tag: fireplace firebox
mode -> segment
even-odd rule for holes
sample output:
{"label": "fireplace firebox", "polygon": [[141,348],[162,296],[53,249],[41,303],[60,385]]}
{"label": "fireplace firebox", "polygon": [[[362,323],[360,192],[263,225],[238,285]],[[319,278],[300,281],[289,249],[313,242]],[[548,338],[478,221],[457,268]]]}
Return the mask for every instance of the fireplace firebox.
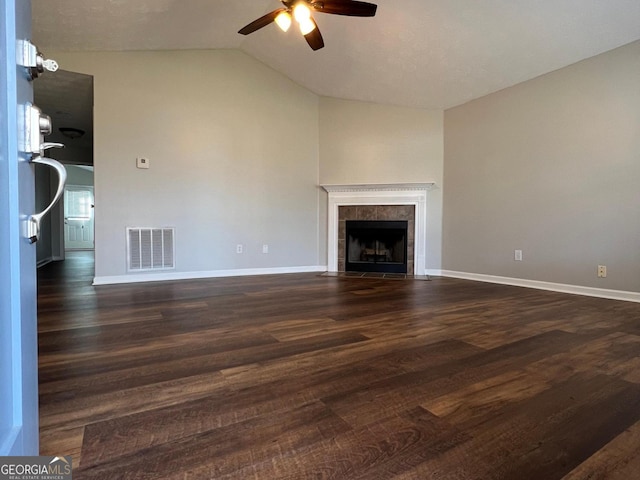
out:
{"label": "fireplace firebox", "polygon": [[360,220],[350,220],[345,223],[346,231],[346,241],[345,270],[355,272],[407,273],[407,241],[408,221]]}

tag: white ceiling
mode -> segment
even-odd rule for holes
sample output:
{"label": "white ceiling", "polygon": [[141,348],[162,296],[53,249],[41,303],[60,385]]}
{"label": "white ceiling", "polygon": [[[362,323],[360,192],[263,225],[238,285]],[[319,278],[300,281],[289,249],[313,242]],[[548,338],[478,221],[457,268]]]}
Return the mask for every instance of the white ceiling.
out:
{"label": "white ceiling", "polygon": [[325,40],[326,47],[314,53],[294,27],[286,35],[273,24],[246,37],[236,33],[245,24],[280,6],[277,0],[33,0],[33,39],[45,53],[49,50],[130,50],[238,48],[320,95],[390,104],[440,109],[451,107],[640,39],[640,0],[377,0],[378,12],[374,18],[358,18],[321,14],[314,15]]}

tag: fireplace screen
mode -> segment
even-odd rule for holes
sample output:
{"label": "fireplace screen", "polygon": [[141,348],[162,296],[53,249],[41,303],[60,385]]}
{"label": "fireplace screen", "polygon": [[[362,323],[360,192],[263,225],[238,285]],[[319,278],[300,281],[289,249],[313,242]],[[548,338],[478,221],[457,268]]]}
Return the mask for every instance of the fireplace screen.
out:
{"label": "fireplace screen", "polygon": [[407,273],[407,237],[408,221],[346,221],[346,256],[345,271],[403,273]]}

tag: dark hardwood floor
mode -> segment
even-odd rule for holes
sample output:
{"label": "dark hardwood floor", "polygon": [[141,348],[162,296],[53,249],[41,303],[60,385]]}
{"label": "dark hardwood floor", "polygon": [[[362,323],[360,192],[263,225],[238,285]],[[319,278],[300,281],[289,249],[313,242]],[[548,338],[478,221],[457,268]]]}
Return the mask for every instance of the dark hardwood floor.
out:
{"label": "dark hardwood floor", "polygon": [[429,281],[330,277],[302,274],[92,287],[93,264],[90,252],[70,253],[66,262],[44,266],[39,273],[41,453],[74,455],[74,479],[517,479],[521,480],[640,479],[640,304],[442,278]]}

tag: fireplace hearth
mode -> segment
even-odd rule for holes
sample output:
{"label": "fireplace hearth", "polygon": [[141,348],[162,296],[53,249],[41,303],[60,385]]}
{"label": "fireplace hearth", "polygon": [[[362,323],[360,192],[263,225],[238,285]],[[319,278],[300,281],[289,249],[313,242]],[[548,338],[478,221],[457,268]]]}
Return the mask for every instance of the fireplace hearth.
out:
{"label": "fireplace hearth", "polygon": [[345,271],[350,272],[407,273],[407,243],[408,221],[346,221],[346,239]]}

